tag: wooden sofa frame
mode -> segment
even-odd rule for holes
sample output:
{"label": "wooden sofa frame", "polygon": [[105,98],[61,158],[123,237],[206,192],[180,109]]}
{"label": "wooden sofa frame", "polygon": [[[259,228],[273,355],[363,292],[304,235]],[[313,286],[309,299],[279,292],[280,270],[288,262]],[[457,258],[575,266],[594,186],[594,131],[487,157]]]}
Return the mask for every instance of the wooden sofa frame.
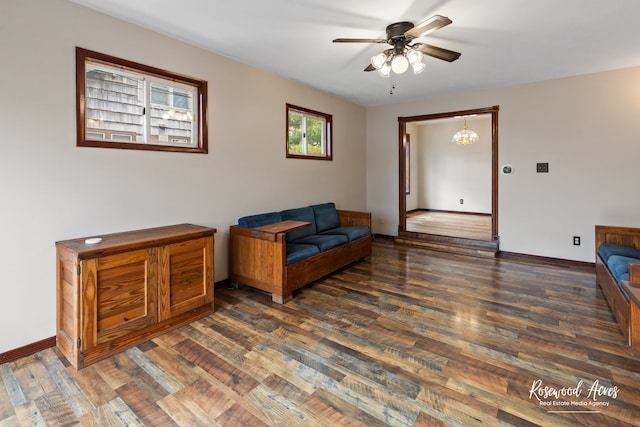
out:
{"label": "wooden sofa frame", "polygon": [[[286,233],[266,231],[234,225],[230,227],[230,280],[235,287],[240,283],[271,293],[273,301],[281,304],[290,300],[294,291],[322,277],[358,260],[371,256],[372,244],[371,232],[366,236],[296,262],[286,266]],[[338,210],[340,226],[368,226],[371,231],[371,213],[365,212]]]}
{"label": "wooden sofa frame", "polygon": [[633,352],[640,352],[640,263],[629,263],[629,283],[623,281],[622,285],[629,296],[630,300],[626,299],[614,278],[597,251],[600,245],[604,243],[612,244],[640,249],[640,228],[605,226],[596,225],[595,230],[596,265],[596,281],[600,286],[625,337]]}

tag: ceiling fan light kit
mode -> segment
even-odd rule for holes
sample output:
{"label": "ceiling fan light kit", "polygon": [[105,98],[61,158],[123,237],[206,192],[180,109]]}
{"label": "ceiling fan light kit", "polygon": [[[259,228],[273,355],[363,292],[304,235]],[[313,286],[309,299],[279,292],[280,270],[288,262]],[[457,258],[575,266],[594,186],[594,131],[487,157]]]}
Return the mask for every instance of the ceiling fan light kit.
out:
{"label": "ceiling fan light kit", "polygon": [[384,63],[383,66],[378,69],[378,72],[380,76],[385,77],[389,77],[391,73],[392,69],[390,64],[388,63]]}
{"label": "ceiling fan light kit", "polygon": [[396,74],[403,74],[411,66],[415,75],[421,73],[427,67],[423,61],[423,54],[449,62],[457,61],[461,53],[422,43],[409,44],[416,38],[424,36],[453,22],[448,18],[440,15],[436,15],[416,25],[410,22],[398,22],[388,25],[386,29],[387,39],[364,39],[344,38],[334,39],[333,43],[387,43],[393,47],[373,56],[370,61],[370,65],[366,67],[364,71],[370,71],[377,70],[379,75],[383,77],[389,77],[392,71]]}
{"label": "ceiling fan light kit", "polygon": [[409,65],[409,63],[407,59],[404,55],[395,55],[391,61],[391,67],[394,73],[398,74],[402,74],[408,69]]}
{"label": "ceiling fan light kit", "polygon": [[412,64],[412,69],[413,67],[414,74],[419,74],[425,70],[426,69],[426,65],[422,62],[417,62],[419,63]]}
{"label": "ceiling fan light kit", "polygon": [[382,52],[373,56],[371,59],[371,63],[376,69],[380,69],[385,63],[387,60],[387,56],[385,52]]}
{"label": "ceiling fan light kit", "polygon": [[371,59],[371,64],[378,72],[382,77],[389,77],[391,70],[396,74],[402,74],[408,70],[409,66],[412,67],[414,74],[419,74],[427,67],[422,61],[423,55],[421,52],[411,49],[407,49],[401,54],[396,54],[385,51],[373,56]]}

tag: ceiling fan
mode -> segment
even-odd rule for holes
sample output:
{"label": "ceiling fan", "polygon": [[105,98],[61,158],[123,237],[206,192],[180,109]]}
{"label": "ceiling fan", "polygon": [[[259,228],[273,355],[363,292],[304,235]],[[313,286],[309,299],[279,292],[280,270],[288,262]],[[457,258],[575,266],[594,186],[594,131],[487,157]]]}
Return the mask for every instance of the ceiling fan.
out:
{"label": "ceiling fan", "polygon": [[409,44],[415,39],[426,35],[452,23],[450,18],[439,15],[434,16],[416,25],[405,21],[393,23],[386,27],[386,39],[337,38],[332,41],[336,43],[387,43],[392,47],[371,58],[371,62],[363,71],[370,71],[377,70],[383,77],[388,77],[391,71],[400,74],[404,73],[411,64],[415,74],[423,71],[426,66],[422,61],[422,54],[449,62],[453,62],[459,58],[462,53],[423,43]]}

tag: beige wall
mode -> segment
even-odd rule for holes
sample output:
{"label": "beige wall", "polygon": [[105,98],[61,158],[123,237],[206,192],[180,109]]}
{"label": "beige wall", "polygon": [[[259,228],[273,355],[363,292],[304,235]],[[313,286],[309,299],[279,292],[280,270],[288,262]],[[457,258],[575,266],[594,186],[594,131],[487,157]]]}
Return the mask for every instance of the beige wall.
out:
{"label": "beige wall", "polygon": [[[239,216],[333,200],[342,208],[364,210],[366,206],[365,109],[332,96],[60,0],[3,0],[0,9],[0,94],[0,126],[3,146],[0,155],[0,194],[3,198],[0,213],[0,264],[2,297],[0,301],[0,353],[55,335],[55,241],[72,238],[185,222],[216,227],[215,281],[227,278],[228,228]],[[75,147],[75,45],[209,81],[209,155],[86,148]],[[333,162],[285,159],[285,106],[286,102],[333,114]]]}
{"label": "beige wall", "polygon": [[[594,225],[603,224],[640,227],[640,200],[638,189],[640,178],[640,139],[637,132],[637,119],[640,115],[640,67],[511,87],[367,109],[367,202],[374,221],[374,233],[397,235],[398,216],[397,171],[397,117],[472,109],[499,105],[499,164],[511,164],[515,171],[510,175],[499,175],[499,234],[503,251],[590,262],[594,262]],[[535,172],[537,162],[549,162],[550,173],[541,174]],[[573,235],[582,237],[582,246],[572,246]]]}

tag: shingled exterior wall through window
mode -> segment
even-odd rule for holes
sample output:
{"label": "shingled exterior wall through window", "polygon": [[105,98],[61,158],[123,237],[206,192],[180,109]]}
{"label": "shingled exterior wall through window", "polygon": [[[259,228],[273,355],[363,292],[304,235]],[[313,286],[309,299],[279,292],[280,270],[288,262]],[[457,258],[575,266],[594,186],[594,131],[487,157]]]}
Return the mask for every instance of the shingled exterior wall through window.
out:
{"label": "shingled exterior wall through window", "polygon": [[103,55],[78,48],[77,68],[82,70],[77,84],[78,96],[78,121],[85,129],[78,129],[78,145],[120,148],[149,149],[157,150],[206,152],[206,114],[206,82],[184,78],[180,79],[170,73],[111,57],[106,61]]}

